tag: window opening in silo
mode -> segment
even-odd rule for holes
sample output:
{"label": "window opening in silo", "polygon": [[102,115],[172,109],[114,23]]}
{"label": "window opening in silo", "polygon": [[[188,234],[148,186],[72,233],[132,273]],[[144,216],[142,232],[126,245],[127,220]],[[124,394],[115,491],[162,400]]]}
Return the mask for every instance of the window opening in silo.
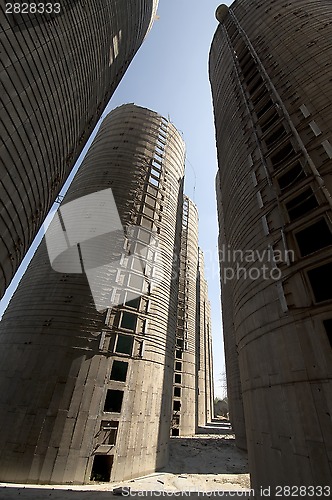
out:
{"label": "window opening in silo", "polygon": [[300,251],[302,257],[306,256],[314,252],[322,249],[332,245],[332,234],[330,229],[325,219],[321,219],[295,234],[295,237],[297,241]]}
{"label": "window opening in silo", "polygon": [[316,198],[311,188],[308,188],[300,193],[299,195],[295,197],[285,204],[290,220],[291,221],[295,220],[305,215],[313,210],[318,207],[318,203]]}
{"label": "window opening in silo", "polygon": [[321,302],[332,299],[332,285],[331,287],[332,279],[332,261],[326,264],[308,271],[308,275],[311,286],[316,302]]}
{"label": "window opening in silo", "polygon": [[174,387],[174,396],[176,397],[180,397],[181,395],[181,388],[179,387]]}
{"label": "window opening in silo", "polygon": [[293,186],[295,183],[299,182],[305,178],[306,178],[305,172],[304,171],[300,162],[298,162],[286,172],[277,179],[279,186],[282,191]]}
{"label": "window opening in silo", "polygon": [[173,410],[175,411],[179,411],[181,407],[181,402],[179,401],[174,401],[173,404]]}
{"label": "window opening in silo", "polygon": [[114,360],[112,366],[110,377],[111,380],[125,382],[126,380],[127,373],[128,367],[128,363],[122,361]]}
{"label": "window opening in silo", "polygon": [[91,481],[106,482],[110,482],[111,473],[113,462],[114,457],[111,455],[95,455],[92,468],[90,479]]}
{"label": "window opening in silo", "polygon": [[115,348],[115,352],[130,355],[132,354],[133,344],[134,340],[132,336],[128,335],[124,335],[118,334],[117,339],[116,347]]}
{"label": "window opening in silo", "polygon": [[116,390],[110,389],[107,392],[105,401],[104,406],[104,412],[109,412],[120,413],[121,411],[122,404],[124,392],[120,390]]}
{"label": "window opening in silo", "polygon": [[331,319],[327,319],[323,321],[324,326],[326,331],[327,336],[331,346],[332,348],[332,317]]}

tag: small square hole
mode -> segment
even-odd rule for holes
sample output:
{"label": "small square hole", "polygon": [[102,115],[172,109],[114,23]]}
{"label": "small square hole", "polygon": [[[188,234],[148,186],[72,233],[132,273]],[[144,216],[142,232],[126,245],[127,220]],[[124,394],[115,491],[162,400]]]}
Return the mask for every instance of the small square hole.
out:
{"label": "small square hole", "polygon": [[332,285],[331,287],[332,279],[332,263],[330,262],[326,264],[308,271],[308,275],[313,292],[317,303],[332,299]]}
{"label": "small square hole", "polygon": [[120,413],[121,411],[124,392],[120,390],[116,390],[108,389],[107,392],[104,407],[104,412],[111,412]]}
{"label": "small square hole", "polygon": [[121,328],[126,329],[131,331],[135,331],[136,327],[137,320],[137,316],[135,314],[127,312],[123,312],[122,315],[121,322],[120,324]]}
{"label": "small square hole", "polygon": [[179,401],[174,401],[173,404],[173,410],[175,411],[179,411],[181,407],[181,402]]}
{"label": "small square hole", "polygon": [[318,203],[316,198],[311,188],[309,188],[303,191],[298,195],[285,204],[288,212],[290,221],[292,221],[304,216],[309,213],[317,207],[318,207]]}
{"label": "small square hole", "polygon": [[295,234],[296,239],[302,256],[306,256],[314,252],[322,249],[331,245],[332,245],[332,235],[328,225],[325,219],[320,219],[313,224],[309,226]]}
{"label": "small square hole", "polygon": [[118,334],[117,339],[115,350],[115,352],[123,354],[131,355],[132,354],[133,344],[134,340],[132,336],[128,335],[124,335]]}
{"label": "small square hole", "polygon": [[92,469],[90,479],[91,481],[108,482],[110,481],[111,471],[113,463],[113,459],[114,459],[113,455],[95,455],[94,457]]}
{"label": "small square hole", "polygon": [[174,396],[176,397],[180,397],[181,395],[181,388],[179,387],[174,387]]}
{"label": "small square hole", "polygon": [[111,380],[125,382],[126,380],[127,372],[128,368],[128,364],[129,363],[116,360],[114,360],[112,366],[110,378]]}

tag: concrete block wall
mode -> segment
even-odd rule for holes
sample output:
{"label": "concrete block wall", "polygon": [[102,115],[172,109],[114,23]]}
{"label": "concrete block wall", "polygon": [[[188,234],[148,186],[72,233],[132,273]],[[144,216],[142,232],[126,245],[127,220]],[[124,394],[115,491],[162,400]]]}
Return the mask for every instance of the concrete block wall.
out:
{"label": "concrete block wall", "polygon": [[2,66],[0,73],[2,83],[1,126],[2,145],[0,149],[2,175],[0,221],[0,297],[4,293],[63,185],[104,109],[151,26],[159,0],[97,0],[93,2],[86,2],[63,0],[59,14],[6,14],[4,2],[0,6],[2,52],[1,56]]}
{"label": "concrete block wall", "polygon": [[[332,441],[331,408],[331,343],[331,243],[332,137],[331,104],[332,11],[330,1],[300,0],[296,2],[236,0],[230,9],[219,9],[219,24],[212,44],[210,56],[210,76],[214,104],[220,180],[217,188],[222,204],[224,229],[220,239],[232,250],[260,252],[255,262],[243,259],[239,264],[244,268],[238,279],[229,280],[226,303],[232,302],[233,311],[227,321],[228,325],[234,324],[234,335],[239,357],[239,364],[249,456],[249,465],[254,488],[282,485],[331,486],[331,445]],[[253,267],[264,265],[268,267],[268,277],[245,278]],[[237,262],[233,255],[227,262],[235,271]],[[224,336],[232,338],[233,333],[230,325]],[[271,260],[267,250],[281,258]]]}
{"label": "concrete block wall", "polygon": [[[114,110],[105,118],[97,135],[70,187],[60,210],[69,202],[111,187],[122,224],[126,228],[133,224],[143,230],[148,222],[156,229],[162,261],[156,260],[154,274],[159,279],[155,288],[149,285],[150,275],[146,267],[146,280],[142,280],[142,289],[136,302],[128,301],[128,295],[119,305],[104,312],[96,310],[87,279],[84,274],[54,271],[51,267],[44,238],[0,323],[1,360],[0,385],[1,402],[0,411],[1,432],[0,480],[33,483],[87,483],[91,480],[120,480],[155,471],[166,463],[171,411],[178,286],[176,278],[174,254],[178,254],[180,246],[181,212],[185,152],[183,140],[172,124],[156,113],[133,105],[125,105]],[[98,275],[101,292],[112,295],[109,283],[114,250],[105,246],[104,262],[108,263]],[[131,279],[137,271],[128,268],[124,258],[119,268],[120,294],[133,290]],[[125,314],[136,320],[134,328],[122,323]],[[126,368],[124,375],[113,375],[124,364]],[[121,391],[122,404],[117,404],[119,393],[114,391]],[[121,349],[121,341],[131,346]],[[140,232],[135,240],[139,244]]]}

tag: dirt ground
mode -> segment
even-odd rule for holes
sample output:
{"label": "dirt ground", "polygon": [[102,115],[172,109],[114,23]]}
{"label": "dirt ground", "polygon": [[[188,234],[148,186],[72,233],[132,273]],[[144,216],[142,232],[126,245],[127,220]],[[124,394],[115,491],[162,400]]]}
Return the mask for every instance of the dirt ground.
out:
{"label": "dirt ground", "polygon": [[[234,436],[228,423],[220,421],[199,429],[199,434],[193,437],[171,437],[169,465],[161,471],[144,477],[120,483],[99,483],[91,485],[75,486],[44,486],[32,485],[26,486],[0,483],[0,500],[10,500],[14,499],[27,500],[106,500],[115,496],[112,492],[121,493],[117,488],[122,488],[123,496],[142,496],[138,492],[151,492],[143,496],[165,496],[166,492],[190,492],[195,496],[194,492],[206,492],[206,497],[211,492],[222,492],[218,496],[229,496],[225,493],[230,490],[233,499],[235,491],[239,491],[241,498],[250,488],[250,480],[246,454],[236,448]],[[152,490],[156,494],[151,494]]]}

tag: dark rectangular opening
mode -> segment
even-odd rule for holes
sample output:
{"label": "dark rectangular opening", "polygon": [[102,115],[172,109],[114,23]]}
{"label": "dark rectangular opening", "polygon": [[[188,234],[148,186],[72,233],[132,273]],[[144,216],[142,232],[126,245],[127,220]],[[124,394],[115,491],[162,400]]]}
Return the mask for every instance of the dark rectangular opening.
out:
{"label": "dark rectangular opening", "polygon": [[176,397],[180,397],[181,395],[181,388],[179,387],[174,387],[174,396]]}
{"label": "dark rectangular opening", "polygon": [[184,346],[184,340],[179,338],[177,338],[176,341],[176,346],[182,348],[183,350]]}
{"label": "dark rectangular opening", "polygon": [[252,99],[253,105],[256,106],[259,102],[262,99],[268,95],[268,91],[266,87],[264,86],[254,99]]}
{"label": "dark rectangular opening", "polygon": [[242,56],[240,60],[239,59],[239,64],[243,73],[247,71],[247,67],[249,66],[251,67],[255,67],[255,61],[249,52],[246,55]]}
{"label": "dark rectangular opening", "polygon": [[180,350],[176,350],[176,358],[181,359],[182,359],[182,351]]}
{"label": "dark rectangular opening", "polygon": [[127,312],[123,312],[122,315],[120,327],[125,329],[133,331],[135,331],[137,322],[137,317],[135,314]]}
{"label": "dark rectangular opening", "polygon": [[257,68],[253,68],[249,71],[245,73],[247,74],[243,74],[244,77],[247,85],[251,85],[250,84],[253,80],[259,76],[259,72]]}
{"label": "dark rectangular opening", "polygon": [[284,127],[281,125],[267,137],[264,139],[267,146],[270,147],[271,147],[277,143],[277,142],[282,140],[287,134],[287,133]]}
{"label": "dark rectangular opening", "polygon": [[118,334],[117,338],[116,349],[115,347],[115,352],[125,354],[131,355],[132,354],[133,344],[134,340],[132,336],[128,335],[124,335]]}
{"label": "dark rectangular opening", "polygon": [[327,319],[323,321],[324,326],[326,331],[327,336],[331,346],[332,348],[332,317],[331,319]]}
{"label": "dark rectangular opening", "polygon": [[182,363],[180,362],[175,362],[175,370],[180,371],[182,370]]}
{"label": "dark rectangular opening", "polygon": [[104,412],[111,412],[120,413],[121,411],[122,404],[124,392],[120,390],[116,390],[110,389],[107,392],[104,407]]}
{"label": "dark rectangular opening", "polygon": [[114,360],[112,366],[110,378],[111,380],[125,382],[127,374],[128,367],[128,363],[122,361]]}
{"label": "dark rectangular opening", "polygon": [[175,383],[179,383],[180,385],[181,381],[181,374],[175,374]]}
{"label": "dark rectangular opening", "polygon": [[240,55],[238,59],[241,69],[243,69],[249,61],[253,61],[253,59],[247,48],[245,47],[242,51],[238,51],[238,55],[239,53]]}
{"label": "dark rectangular opening", "polygon": [[280,118],[279,114],[277,113],[275,109],[274,110],[271,115],[270,113],[268,118],[263,121],[260,125],[260,127],[263,133],[264,133],[274,125]]}
{"label": "dark rectangular opening", "polygon": [[332,235],[329,227],[325,219],[321,219],[299,232],[295,234],[296,239],[302,256],[308,255],[314,252],[329,246],[332,245]]}
{"label": "dark rectangular opening", "polygon": [[179,428],[173,428],[171,432],[172,434],[172,436],[179,436]]}
{"label": "dark rectangular opening", "polygon": [[305,173],[300,162],[297,162],[297,163],[283,174],[277,179],[279,186],[281,190],[284,190],[296,183],[301,181],[302,180],[306,177]]}
{"label": "dark rectangular opening", "polygon": [[326,264],[308,271],[308,275],[309,279],[314,295],[316,302],[321,302],[332,299],[332,262]]}
{"label": "dark rectangular opening", "polygon": [[118,432],[119,421],[102,421],[100,430],[101,444],[111,445],[115,445],[116,443],[117,432]]}
{"label": "dark rectangular opening", "polygon": [[295,220],[305,215],[310,212],[317,207],[318,207],[318,203],[316,198],[311,188],[309,188],[301,192],[301,194],[295,197],[290,201],[286,203],[286,208],[288,212],[291,221]]}
{"label": "dark rectangular opening", "polygon": [[260,110],[256,111],[257,117],[259,118],[265,114],[269,109],[273,107],[274,104],[272,100],[270,99],[269,98],[267,102]]}
{"label": "dark rectangular opening", "polygon": [[273,166],[275,169],[280,167],[282,163],[289,161],[296,154],[295,151],[291,142],[287,142],[287,143],[271,156],[271,162]]}
{"label": "dark rectangular opening", "polygon": [[125,301],[125,306],[132,308],[134,308],[136,311],[139,307],[140,301],[140,296],[136,296],[138,295],[132,292],[127,292],[126,303]]}
{"label": "dark rectangular opening", "polygon": [[181,402],[179,401],[174,401],[173,404],[173,410],[175,411],[179,411],[181,407]]}
{"label": "dark rectangular opening", "polygon": [[95,455],[94,457],[92,469],[90,479],[91,481],[108,482],[110,481],[111,472],[113,463],[113,455]]}
{"label": "dark rectangular opening", "polygon": [[242,69],[242,73],[244,78],[247,78],[250,73],[255,69],[258,74],[258,70],[254,60],[252,58],[240,69]]}
{"label": "dark rectangular opening", "polygon": [[248,90],[251,96],[252,95],[253,95],[258,88],[263,84],[263,80],[260,75],[259,77],[255,83],[253,83],[249,88],[248,86]]}

